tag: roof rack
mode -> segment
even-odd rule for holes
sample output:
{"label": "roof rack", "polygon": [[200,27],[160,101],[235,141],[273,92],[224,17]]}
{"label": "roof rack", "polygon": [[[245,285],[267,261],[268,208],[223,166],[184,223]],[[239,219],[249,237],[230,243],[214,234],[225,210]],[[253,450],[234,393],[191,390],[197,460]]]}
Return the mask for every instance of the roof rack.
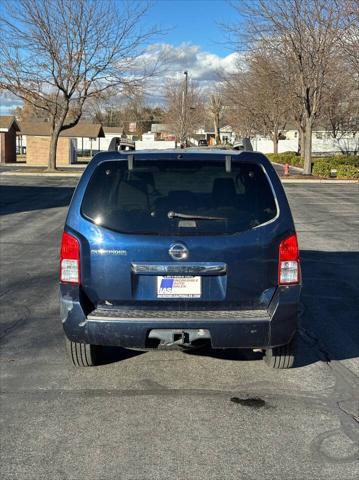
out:
{"label": "roof rack", "polygon": [[253,151],[253,147],[250,138],[246,137],[245,137],[240,140],[235,142],[233,146],[234,151],[235,150],[244,151]]}
{"label": "roof rack", "polygon": [[225,158],[225,171],[228,173],[232,172],[231,171],[231,160],[232,160],[230,155],[226,155]]}
{"label": "roof rack", "polygon": [[135,150],[135,142],[130,140],[125,139],[118,137],[113,137],[108,148],[108,151],[112,151]]}
{"label": "roof rack", "polygon": [[133,170],[133,165],[134,155],[128,155],[128,170],[131,171]]}

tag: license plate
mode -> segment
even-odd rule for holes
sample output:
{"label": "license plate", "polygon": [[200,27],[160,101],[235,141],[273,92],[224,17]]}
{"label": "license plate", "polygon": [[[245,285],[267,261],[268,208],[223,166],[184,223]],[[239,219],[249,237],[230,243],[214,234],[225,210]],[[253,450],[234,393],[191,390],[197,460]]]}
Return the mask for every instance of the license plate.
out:
{"label": "license plate", "polygon": [[172,277],[168,276],[157,276],[157,298],[201,298],[201,276],[176,276]]}

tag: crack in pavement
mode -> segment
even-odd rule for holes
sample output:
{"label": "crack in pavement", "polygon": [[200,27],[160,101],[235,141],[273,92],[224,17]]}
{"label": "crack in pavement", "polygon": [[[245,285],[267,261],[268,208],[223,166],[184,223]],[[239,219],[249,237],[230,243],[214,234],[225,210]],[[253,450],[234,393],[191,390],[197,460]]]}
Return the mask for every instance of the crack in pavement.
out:
{"label": "crack in pavement", "polygon": [[0,334],[0,340],[4,339],[5,337],[13,331],[19,326],[23,325],[30,317],[31,312],[29,308],[28,307],[23,305],[24,306],[17,306],[17,309],[21,310],[20,317],[12,322],[6,327],[4,329]]}
{"label": "crack in pavement", "polygon": [[[335,379],[334,392],[337,399],[328,402],[337,410],[341,428],[335,430],[331,430],[320,434],[313,439],[311,443],[311,448],[314,453],[331,463],[350,463],[359,460],[359,431],[357,427],[359,417],[348,408],[353,407],[359,415],[359,380],[356,375],[341,363],[331,359],[330,354],[314,333],[309,331],[301,326],[299,331],[300,335],[304,342],[309,342],[311,346],[315,348],[318,353],[318,357],[324,362],[331,371]],[[333,453],[324,451],[324,445],[325,441],[338,435],[338,433],[343,433],[353,445],[357,447],[357,452],[343,457],[337,457]],[[346,408],[341,405],[343,402],[353,404]]]}

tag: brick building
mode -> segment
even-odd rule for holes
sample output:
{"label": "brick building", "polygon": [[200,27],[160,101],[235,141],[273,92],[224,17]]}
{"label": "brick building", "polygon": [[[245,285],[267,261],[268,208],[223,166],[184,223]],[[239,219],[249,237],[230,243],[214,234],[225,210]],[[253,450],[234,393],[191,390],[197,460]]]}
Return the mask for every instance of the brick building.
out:
{"label": "brick building", "polygon": [[16,134],[19,130],[19,127],[14,116],[0,116],[0,163],[12,163],[16,162]]}
{"label": "brick building", "polygon": [[[36,165],[40,166],[47,165],[48,161],[51,137],[51,128],[49,123],[43,122],[20,122],[20,134],[26,137],[26,163],[29,165]],[[95,139],[105,136],[102,126],[98,124],[81,123],[72,128],[62,131],[58,140],[56,164],[62,166],[75,163],[77,158],[78,139],[84,138]]]}

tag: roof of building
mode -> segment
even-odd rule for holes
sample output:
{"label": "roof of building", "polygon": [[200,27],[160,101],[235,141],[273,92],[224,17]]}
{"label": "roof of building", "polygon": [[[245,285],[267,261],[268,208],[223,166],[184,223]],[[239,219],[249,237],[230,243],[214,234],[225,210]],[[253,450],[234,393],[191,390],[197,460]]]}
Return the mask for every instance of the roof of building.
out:
{"label": "roof of building", "polygon": [[103,126],[103,130],[105,133],[114,134],[119,134],[121,135],[124,129],[124,127],[122,126],[108,127],[110,126]]}
{"label": "roof of building", "polygon": [[6,132],[10,130],[13,125],[15,129],[17,131],[19,131],[19,126],[16,120],[15,116],[0,116],[0,132]]}
{"label": "roof of building", "polygon": [[[233,128],[229,125],[224,123],[220,123],[219,128],[220,132],[223,133],[231,133],[233,132]],[[210,124],[204,124],[202,127],[203,131],[208,134],[214,134],[214,127],[212,123]]]}
{"label": "roof of building", "polygon": [[[105,137],[103,128],[101,124],[80,123],[75,126],[69,129],[63,130],[60,134],[61,137],[75,137],[92,138]],[[27,121],[23,122],[19,122],[20,132],[22,135],[33,136],[51,136],[51,128],[50,123],[46,122],[40,122]]]}

